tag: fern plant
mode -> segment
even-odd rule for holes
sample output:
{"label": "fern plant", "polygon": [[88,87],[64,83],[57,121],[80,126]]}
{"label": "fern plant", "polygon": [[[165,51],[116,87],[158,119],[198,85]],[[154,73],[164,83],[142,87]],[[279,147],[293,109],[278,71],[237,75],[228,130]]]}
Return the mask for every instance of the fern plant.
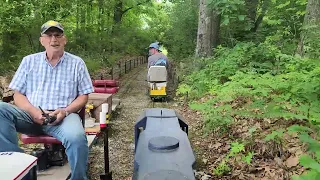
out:
{"label": "fern plant", "polygon": [[[236,157],[240,155],[240,157],[239,159],[247,163],[247,164],[251,164],[251,161],[253,157],[254,153],[253,152],[249,152],[246,156],[244,153],[245,153],[245,145],[242,143],[236,142],[232,142],[231,144],[231,148],[229,152],[225,158],[219,163],[217,167],[213,169],[214,174],[219,175],[219,176],[227,173],[231,171],[231,169],[228,165],[229,162],[231,157]],[[242,155],[239,153],[243,153]]]}

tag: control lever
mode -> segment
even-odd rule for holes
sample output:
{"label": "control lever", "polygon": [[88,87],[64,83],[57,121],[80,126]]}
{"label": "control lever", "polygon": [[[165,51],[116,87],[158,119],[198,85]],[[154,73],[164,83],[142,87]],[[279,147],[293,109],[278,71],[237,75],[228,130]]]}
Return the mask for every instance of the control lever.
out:
{"label": "control lever", "polygon": [[47,118],[45,120],[43,124],[44,125],[48,125],[46,124],[52,123],[56,120],[56,116],[49,116],[49,114],[45,113],[41,107],[39,105],[40,110],[42,111],[42,115]]}

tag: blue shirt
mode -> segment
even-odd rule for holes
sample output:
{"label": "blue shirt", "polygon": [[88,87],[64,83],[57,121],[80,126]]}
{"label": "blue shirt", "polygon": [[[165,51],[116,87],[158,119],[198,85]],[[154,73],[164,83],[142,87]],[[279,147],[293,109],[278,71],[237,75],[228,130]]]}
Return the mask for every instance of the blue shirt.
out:
{"label": "blue shirt", "polygon": [[47,60],[45,51],[40,53],[32,54],[24,57],[9,86],[12,89],[18,91],[22,94],[24,94],[32,105],[36,107],[41,106],[42,109],[49,110],[53,110],[67,107],[77,96],[91,93],[94,91],[91,79],[84,61],[79,57],[69,53],[65,52],[57,64],[53,67]]}

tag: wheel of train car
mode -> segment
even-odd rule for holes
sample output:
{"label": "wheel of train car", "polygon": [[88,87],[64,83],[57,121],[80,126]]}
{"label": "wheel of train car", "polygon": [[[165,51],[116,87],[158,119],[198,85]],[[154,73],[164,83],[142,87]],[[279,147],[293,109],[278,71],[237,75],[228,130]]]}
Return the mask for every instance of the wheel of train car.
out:
{"label": "wheel of train car", "polygon": [[30,170],[29,175],[30,179],[32,180],[36,180],[37,178],[37,169],[38,168],[34,167]]}
{"label": "wheel of train car", "polygon": [[168,101],[167,97],[163,97],[163,102],[168,102]]}

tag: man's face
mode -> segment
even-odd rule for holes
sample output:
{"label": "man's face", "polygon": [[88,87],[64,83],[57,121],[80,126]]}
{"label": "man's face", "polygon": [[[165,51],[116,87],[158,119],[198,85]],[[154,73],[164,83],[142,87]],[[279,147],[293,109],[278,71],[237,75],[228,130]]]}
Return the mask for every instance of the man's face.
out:
{"label": "man's face", "polygon": [[149,54],[150,56],[154,54],[155,53],[155,49],[153,48],[149,48]]}
{"label": "man's face", "polygon": [[40,41],[42,45],[46,50],[48,52],[53,53],[62,52],[64,51],[64,47],[67,41],[66,37],[64,36],[63,32],[56,28],[50,28],[40,37]]}

